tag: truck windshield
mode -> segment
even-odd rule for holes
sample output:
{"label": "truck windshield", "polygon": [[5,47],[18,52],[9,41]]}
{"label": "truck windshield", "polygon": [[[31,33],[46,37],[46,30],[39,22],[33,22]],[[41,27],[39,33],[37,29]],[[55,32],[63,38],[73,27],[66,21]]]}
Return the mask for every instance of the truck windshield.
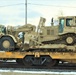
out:
{"label": "truck windshield", "polygon": [[64,24],[64,19],[60,19],[59,25],[60,23],[59,28],[59,33],[62,33],[63,32]]}
{"label": "truck windshield", "polygon": [[2,26],[0,26],[0,33],[4,33],[5,35],[6,31],[6,27]]}

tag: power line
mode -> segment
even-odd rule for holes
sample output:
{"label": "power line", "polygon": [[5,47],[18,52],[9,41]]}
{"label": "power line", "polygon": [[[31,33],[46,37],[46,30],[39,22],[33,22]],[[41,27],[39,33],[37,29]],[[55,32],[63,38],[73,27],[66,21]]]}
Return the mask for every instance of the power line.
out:
{"label": "power line", "polygon": [[[63,6],[57,5],[53,5],[41,4],[31,3],[27,3],[27,5],[31,5],[42,6],[46,6],[57,7],[61,7],[72,8],[76,8],[76,7],[72,6]],[[3,7],[15,6],[20,5],[26,5],[26,3],[16,3],[18,4],[13,4],[0,6],[0,8]]]}
{"label": "power line", "polygon": [[53,5],[41,4],[29,3],[26,4],[32,5],[43,6],[47,6],[58,7],[63,7],[72,8],[76,8],[76,7],[72,6],[65,6]]}
{"label": "power line", "polygon": [[23,5],[25,3],[17,3],[19,4],[14,4],[6,5],[0,6],[1,7],[5,7],[14,6],[19,5]]}

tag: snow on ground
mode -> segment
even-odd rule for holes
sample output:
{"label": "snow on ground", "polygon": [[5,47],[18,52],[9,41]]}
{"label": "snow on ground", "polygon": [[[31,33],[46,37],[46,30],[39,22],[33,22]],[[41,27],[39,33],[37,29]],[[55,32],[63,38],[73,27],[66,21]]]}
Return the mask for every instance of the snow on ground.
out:
{"label": "snow on ground", "polygon": [[52,71],[54,72],[48,71],[26,71],[14,70],[0,70],[0,75],[76,75],[76,72],[56,72]]}

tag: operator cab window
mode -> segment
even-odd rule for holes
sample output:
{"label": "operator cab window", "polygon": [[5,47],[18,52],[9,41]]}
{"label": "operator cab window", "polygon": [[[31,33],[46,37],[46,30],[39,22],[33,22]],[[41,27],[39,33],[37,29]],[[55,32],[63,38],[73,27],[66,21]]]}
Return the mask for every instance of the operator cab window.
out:
{"label": "operator cab window", "polygon": [[60,19],[60,21],[59,25],[60,23],[59,28],[59,32],[62,33],[63,32],[64,24],[64,19],[62,19],[64,18]]}
{"label": "operator cab window", "polygon": [[73,22],[73,19],[72,18],[68,18],[67,20],[66,18],[66,26],[71,26]]}

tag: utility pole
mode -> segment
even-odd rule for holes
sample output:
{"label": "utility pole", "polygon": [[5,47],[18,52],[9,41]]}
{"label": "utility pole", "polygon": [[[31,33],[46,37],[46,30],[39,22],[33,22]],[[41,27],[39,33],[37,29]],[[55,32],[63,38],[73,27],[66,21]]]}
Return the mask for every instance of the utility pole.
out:
{"label": "utility pole", "polygon": [[27,0],[25,0],[25,24],[27,24]]}

